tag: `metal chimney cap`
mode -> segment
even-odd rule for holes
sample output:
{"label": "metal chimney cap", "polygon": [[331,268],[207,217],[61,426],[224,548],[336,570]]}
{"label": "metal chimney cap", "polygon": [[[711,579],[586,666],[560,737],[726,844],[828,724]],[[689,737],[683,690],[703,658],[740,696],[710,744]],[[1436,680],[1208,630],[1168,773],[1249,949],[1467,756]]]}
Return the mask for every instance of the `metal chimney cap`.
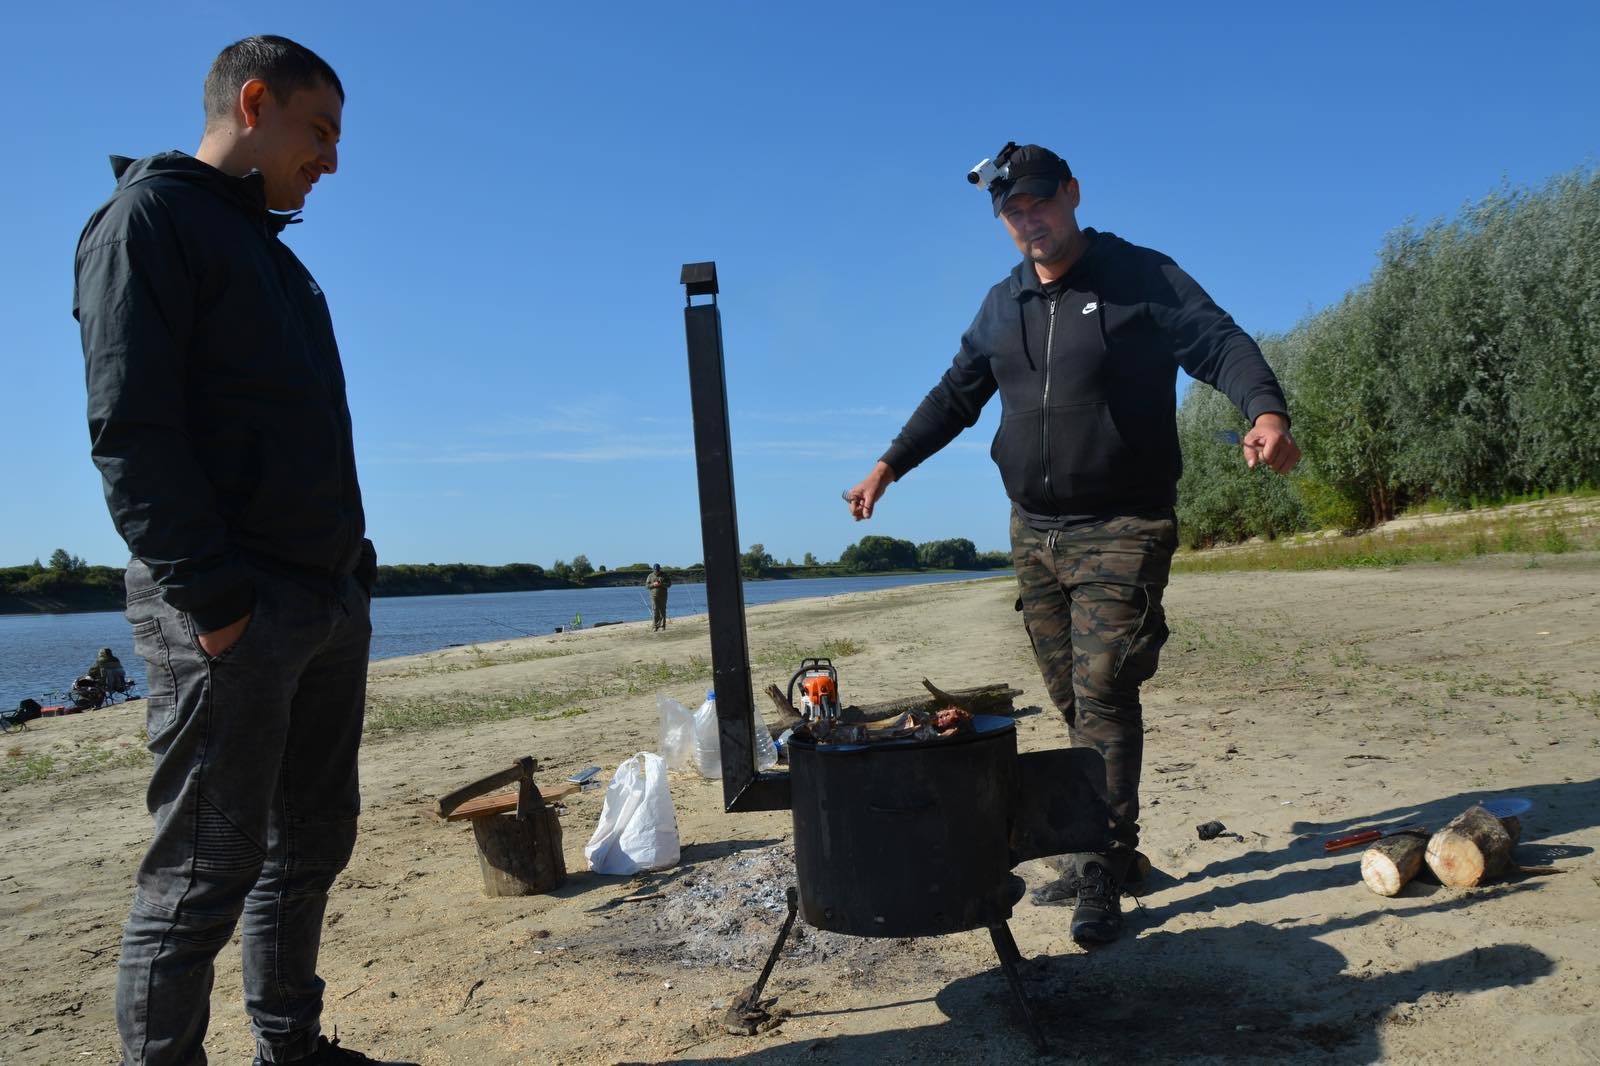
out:
{"label": "metal chimney cap", "polygon": [[687,263],[682,266],[679,283],[685,285],[687,296],[704,295],[715,295],[719,293],[715,261],[697,263]]}

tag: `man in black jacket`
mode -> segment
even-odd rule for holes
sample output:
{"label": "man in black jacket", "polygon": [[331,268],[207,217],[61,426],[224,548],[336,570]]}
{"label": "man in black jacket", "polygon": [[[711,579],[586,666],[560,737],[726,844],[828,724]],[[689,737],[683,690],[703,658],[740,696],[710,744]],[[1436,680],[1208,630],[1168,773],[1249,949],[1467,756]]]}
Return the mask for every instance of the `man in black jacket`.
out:
{"label": "man in black jacket", "polygon": [[1134,871],[1143,729],[1139,686],[1154,674],[1167,631],[1161,602],[1177,540],[1174,506],[1181,461],[1174,416],[1177,368],[1229,395],[1252,426],[1242,440],[1244,461],[1286,474],[1299,460],[1282,391],[1256,345],[1170,258],[1076,223],[1081,191],[1067,164],[1047,148],[1007,145],[982,177],[1007,232],[1025,258],[987,295],[952,364],[866,478],[845,494],[854,518],[866,519],[889,486],[975,423],[984,404],[998,391],[1003,416],[991,450],[1012,504],[1011,536],[1022,611],[1047,688],[1067,722],[1072,744],[1096,749],[1106,760],[1110,835],[1105,853],[1060,857],[1061,879],[1035,893],[1041,901],[1075,900],[1071,934],[1082,944],[1105,944],[1120,935],[1120,889]]}
{"label": "man in black jacket", "polygon": [[75,306],[85,352],[90,436],[113,520],[130,549],[126,613],[148,672],[147,733],[155,762],[147,797],[156,828],[140,866],[119,962],[116,1014],[127,1064],[203,1064],[214,958],[242,918],[243,994],[262,1063],[369,1064],[374,1061],[320,1035],[323,983],[315,971],[328,888],[351,856],[359,807],[357,755],[363,720],[375,553],[366,538],[341,363],[323,291],[279,236],[318,179],[335,171],[344,92],[334,70],[316,54],[282,37],[261,36],[232,44],[217,57],[205,81],[206,127],[194,157],[173,151],[136,161],[114,158],[118,189],[87,223],[77,250]]}

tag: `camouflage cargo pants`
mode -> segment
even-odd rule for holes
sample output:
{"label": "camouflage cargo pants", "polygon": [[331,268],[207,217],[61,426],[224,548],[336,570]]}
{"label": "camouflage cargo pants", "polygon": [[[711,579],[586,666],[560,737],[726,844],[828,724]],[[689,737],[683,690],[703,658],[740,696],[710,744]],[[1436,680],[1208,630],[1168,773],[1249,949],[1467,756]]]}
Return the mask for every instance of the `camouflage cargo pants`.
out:
{"label": "camouflage cargo pants", "polygon": [[1168,633],[1162,601],[1177,541],[1176,518],[1119,517],[1062,531],[1037,531],[1012,515],[1011,534],[1021,609],[1048,692],[1067,723],[1071,744],[1096,749],[1106,761],[1106,799],[1111,815],[1110,857],[1119,876],[1138,843],[1139,784],[1144,744],[1140,685],[1154,675]]}

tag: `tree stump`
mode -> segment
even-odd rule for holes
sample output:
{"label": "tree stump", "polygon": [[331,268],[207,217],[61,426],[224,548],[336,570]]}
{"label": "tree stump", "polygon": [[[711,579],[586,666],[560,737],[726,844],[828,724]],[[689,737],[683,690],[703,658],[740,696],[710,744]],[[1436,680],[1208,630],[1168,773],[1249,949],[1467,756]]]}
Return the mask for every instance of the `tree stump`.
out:
{"label": "tree stump", "polygon": [[549,891],[563,884],[567,876],[563,854],[561,830],[557,812],[552,806],[542,805],[525,821],[514,812],[497,813],[471,818],[486,896],[512,896],[536,894]]}
{"label": "tree stump", "polygon": [[1404,832],[1380,840],[1369,847],[1363,854],[1360,866],[1363,881],[1373,892],[1386,897],[1394,897],[1421,869],[1428,840],[1426,832]]}
{"label": "tree stump", "polygon": [[1509,864],[1512,849],[1520,837],[1520,821],[1515,817],[1498,818],[1480,806],[1475,805],[1459,815],[1431,837],[1425,851],[1426,862],[1442,884],[1454,888],[1474,887],[1502,872]]}

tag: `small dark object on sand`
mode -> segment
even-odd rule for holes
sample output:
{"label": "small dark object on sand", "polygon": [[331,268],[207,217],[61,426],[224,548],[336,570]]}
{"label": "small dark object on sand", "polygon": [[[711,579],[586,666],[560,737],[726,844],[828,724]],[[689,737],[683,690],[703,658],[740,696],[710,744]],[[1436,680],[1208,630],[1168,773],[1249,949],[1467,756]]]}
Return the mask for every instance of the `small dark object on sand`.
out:
{"label": "small dark object on sand", "polygon": [[1202,841],[1211,840],[1223,834],[1226,830],[1225,824],[1215,820],[1196,825],[1197,837]]}

